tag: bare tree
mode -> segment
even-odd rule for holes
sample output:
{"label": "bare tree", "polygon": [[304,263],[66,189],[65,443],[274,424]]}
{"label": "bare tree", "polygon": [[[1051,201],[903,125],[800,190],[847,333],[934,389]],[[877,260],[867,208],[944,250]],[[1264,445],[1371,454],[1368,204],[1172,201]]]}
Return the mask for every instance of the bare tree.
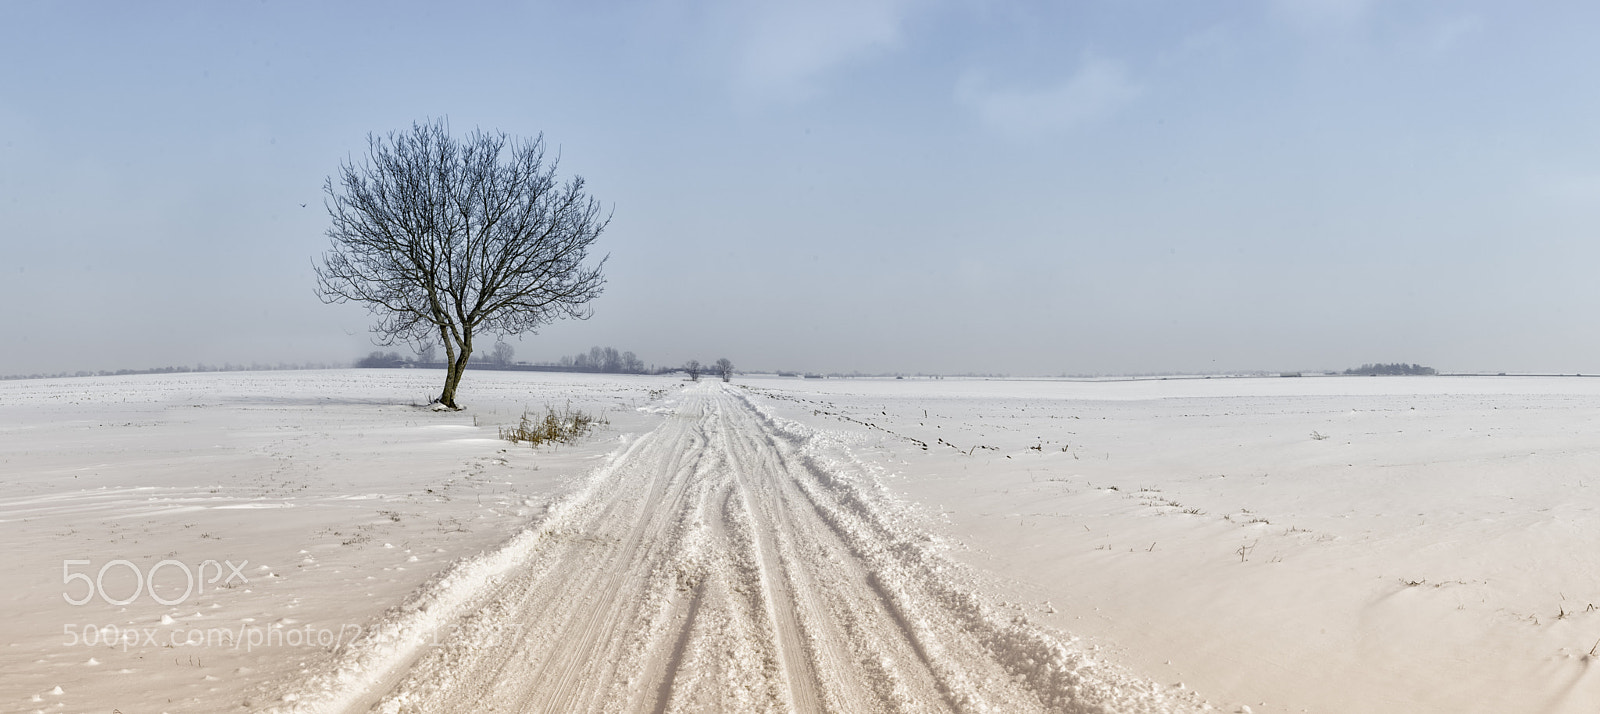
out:
{"label": "bare tree", "polygon": [[545,161],[542,134],[529,141],[477,130],[459,140],[451,136],[444,121],[436,121],[383,137],[369,136],[368,156],[359,164],[348,160],[325,182],[332,246],[316,267],[319,294],[326,303],[361,302],[379,319],[373,329],[382,345],[437,339],[445,347],[447,374],[438,402],[456,409],[456,391],[473,352],[473,336],[485,332],[503,335],[528,333],[561,318],[587,319],[592,313],[589,303],[602,292],[604,258],[585,266],[589,248],[610,222],[577,176],[562,184],[556,180],[557,161]]}
{"label": "bare tree", "polygon": [[712,370],[721,377],[724,382],[730,382],[733,372],[733,364],[726,358],[721,358],[713,365]]}
{"label": "bare tree", "polygon": [[491,351],[491,361],[496,365],[502,367],[509,366],[512,362],[514,354],[514,347],[503,341],[497,341]]}
{"label": "bare tree", "polygon": [[702,368],[700,363],[696,360],[691,359],[683,365],[683,369],[692,381],[698,381]]}

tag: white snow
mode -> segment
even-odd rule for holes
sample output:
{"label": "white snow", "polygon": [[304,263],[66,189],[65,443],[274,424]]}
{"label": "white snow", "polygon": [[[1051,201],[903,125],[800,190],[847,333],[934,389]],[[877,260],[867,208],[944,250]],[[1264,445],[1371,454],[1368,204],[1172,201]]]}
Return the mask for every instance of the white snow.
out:
{"label": "white snow", "polygon": [[[514,423],[523,409],[566,405],[609,417],[614,431],[648,430],[653,421],[634,411],[663,380],[475,372],[468,379],[472,401],[467,411],[435,413],[419,406],[443,379],[440,371],[346,371],[172,375],[0,382],[0,521],[4,521],[6,578],[1,581],[0,712],[60,685],[66,710],[219,711],[265,706],[332,661],[355,639],[370,639],[383,614],[452,563],[499,547],[594,467],[587,457],[608,452],[614,443],[531,449],[495,439],[497,425]],[[89,560],[66,570],[93,580],[110,561],[131,562],[107,569],[102,582],[114,601],[133,593],[135,568],[143,575],[165,559],[202,572],[196,590],[175,607],[161,604],[146,590],[126,605],[110,605],[99,597],[73,607],[90,588],[81,579],[63,583],[64,560]],[[183,595],[183,568],[167,565],[157,572],[158,594],[169,602]],[[228,560],[242,569],[230,583]],[[92,657],[106,666],[82,667]]]}
{"label": "white snow", "polygon": [[1089,382],[946,380],[746,380],[782,413],[816,426],[858,434],[853,450],[886,469],[885,484],[929,515],[930,529],[963,545],[951,555],[1008,580],[999,586],[1046,623],[1108,646],[1108,656],[1157,681],[1180,682],[1220,706],[1266,712],[1588,712],[1600,707],[1600,683],[1591,672],[1600,635],[1600,511],[1600,379],[1512,377],[1339,378]]}
{"label": "white snow", "polygon": [[[669,378],[470,371],[460,413],[427,407],[442,375],[432,371],[350,370],[153,376],[0,382],[0,522],[5,522],[8,578],[0,582],[0,710],[43,700],[78,710],[471,710],[488,701],[509,709],[578,700],[605,710],[967,710],[1349,712],[1589,712],[1600,698],[1591,668],[1600,631],[1600,483],[1600,379],[1507,377],[1195,379],[1121,382],[747,379],[689,386]],[[612,422],[583,444],[534,450],[494,438],[524,410],[569,403]],[[154,592],[120,602],[163,561]],[[240,644],[186,643],[223,631]],[[188,597],[182,595],[184,566],[201,574]]]}

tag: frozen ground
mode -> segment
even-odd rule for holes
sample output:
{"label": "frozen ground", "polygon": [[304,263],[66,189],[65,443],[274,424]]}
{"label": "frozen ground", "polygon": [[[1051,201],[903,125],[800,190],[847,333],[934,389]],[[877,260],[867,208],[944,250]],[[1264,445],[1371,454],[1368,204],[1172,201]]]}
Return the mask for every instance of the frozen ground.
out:
{"label": "frozen ground", "polygon": [[[573,488],[618,443],[619,433],[651,429],[660,418],[634,410],[670,384],[663,380],[479,372],[471,375],[472,412],[434,413],[408,406],[437,390],[443,373],[405,370],[206,374],[0,382],[0,529],[5,543],[0,598],[0,711],[218,712],[260,709],[290,683],[324,667],[350,642],[370,642],[384,614],[441,569],[499,544],[543,514],[551,499]],[[496,425],[514,422],[523,409],[567,404],[608,417],[612,425],[585,445],[536,451],[496,439]],[[163,559],[178,562],[155,570],[157,602],[148,588],[126,605],[108,604],[129,599],[141,578]],[[185,598],[186,569],[203,581]]]}
{"label": "frozen ground", "polygon": [[[688,386],[670,379],[471,372],[461,414],[407,407],[437,388],[438,373],[378,370],[161,376],[0,383],[0,522],[8,545],[1,591],[0,709],[7,711],[820,711],[1183,711],[1207,707],[1297,712],[1590,712],[1600,700],[1590,651],[1600,639],[1600,519],[1594,511],[1600,381],[1572,378],[1338,378],[1150,381],[1113,383],[753,379]],[[612,422],[581,446],[536,450],[493,438],[525,408],[570,403]],[[183,597],[185,568],[215,582]],[[160,561],[151,590],[117,606]]]}
{"label": "frozen ground", "polygon": [[1181,682],[1231,709],[1243,703],[1257,712],[1590,712],[1600,710],[1600,676],[1592,652],[1600,641],[1600,379],[1460,377],[1141,381],[1116,383],[751,380],[749,386],[800,419],[831,421],[861,436],[851,447],[862,459],[883,466],[889,488],[943,518],[935,532],[967,545],[955,556],[1011,580],[1009,591],[1044,623],[1107,646],[1112,658],[1160,682]]}

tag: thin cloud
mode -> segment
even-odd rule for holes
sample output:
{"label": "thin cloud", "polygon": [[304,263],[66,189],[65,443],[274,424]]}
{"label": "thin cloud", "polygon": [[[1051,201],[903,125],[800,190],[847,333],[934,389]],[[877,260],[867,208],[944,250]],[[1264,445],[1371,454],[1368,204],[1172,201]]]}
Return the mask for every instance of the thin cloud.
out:
{"label": "thin cloud", "polygon": [[1143,92],[1121,64],[1106,59],[1088,58],[1069,78],[1050,86],[1030,89],[992,87],[981,74],[969,73],[961,78],[956,89],[956,101],[972,111],[987,125],[1009,133],[1028,134],[1072,129],[1111,116]]}
{"label": "thin cloud", "polygon": [[1440,54],[1448,52],[1469,41],[1484,30],[1484,21],[1479,15],[1466,15],[1449,19],[1436,26],[1428,33],[1427,46],[1433,53]]}
{"label": "thin cloud", "polygon": [[741,90],[762,98],[796,100],[816,94],[823,76],[849,63],[897,48],[903,40],[903,26],[917,4],[909,0],[817,0],[810,2],[770,1],[729,5],[737,40],[736,80]]}

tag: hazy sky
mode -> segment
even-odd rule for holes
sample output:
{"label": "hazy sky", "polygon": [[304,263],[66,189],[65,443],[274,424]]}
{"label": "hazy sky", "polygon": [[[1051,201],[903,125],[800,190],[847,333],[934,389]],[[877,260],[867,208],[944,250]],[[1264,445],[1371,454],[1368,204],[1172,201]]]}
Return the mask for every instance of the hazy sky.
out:
{"label": "hazy sky", "polygon": [[1017,2],[985,0],[827,0],[802,2],[302,3],[5,3],[0,9],[0,374],[221,362],[346,361],[372,351],[364,310],[317,301],[311,259],[328,247],[321,184],[368,136],[446,116],[458,134],[477,127],[544,136],[616,216],[599,249],[610,253],[609,284],[590,321],[557,324],[516,344],[518,359],[551,360],[598,344],[633,350],[653,364],[725,357],[748,368],[1037,374],[1340,368],[1371,361],[1419,362],[1445,369],[1600,371],[1600,43],[1597,5],[1358,0]]}

